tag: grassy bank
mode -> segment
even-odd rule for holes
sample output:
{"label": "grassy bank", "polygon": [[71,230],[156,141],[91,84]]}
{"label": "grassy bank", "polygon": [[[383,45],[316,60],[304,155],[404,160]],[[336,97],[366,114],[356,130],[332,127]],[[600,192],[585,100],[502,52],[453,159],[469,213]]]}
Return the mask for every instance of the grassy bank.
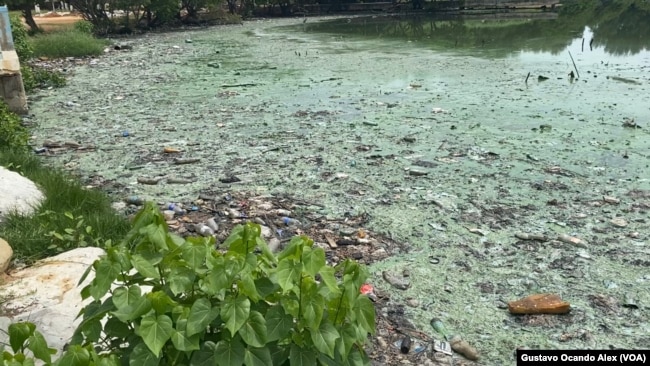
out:
{"label": "grassy bank", "polygon": [[[16,258],[29,262],[81,246],[103,246],[106,240],[118,240],[130,229],[128,221],[112,209],[110,198],[102,191],[85,189],[78,180],[67,173],[47,165],[28,148],[29,131],[22,127],[20,117],[8,111],[3,103],[0,107],[0,165],[19,173],[35,182],[46,198],[33,216],[27,217],[14,214],[8,215],[0,225],[0,236],[11,244]],[[56,31],[49,31],[31,37],[18,17],[12,17],[12,26],[16,48],[23,63],[23,79],[26,89],[30,91],[41,87],[62,86],[66,83],[61,74],[31,66],[27,61],[34,57],[60,58],[99,55],[107,43],[103,40],[94,38],[89,23],[81,21]]]}
{"label": "grassy bank", "polygon": [[0,236],[8,241],[14,249],[15,257],[28,262],[81,246],[102,246],[105,240],[115,240],[123,237],[130,227],[125,217],[116,213],[111,207],[111,200],[106,194],[97,190],[85,189],[78,180],[59,170],[43,164],[38,157],[29,152],[3,149],[0,152],[0,164],[27,177],[37,184],[46,197],[34,215],[28,217],[12,214],[6,217],[0,228]]}
{"label": "grassy bank", "polygon": [[91,34],[75,28],[54,32],[50,32],[36,35],[29,40],[35,57],[59,58],[70,57],[96,56],[102,54],[104,49],[108,43],[106,40],[98,39]]}

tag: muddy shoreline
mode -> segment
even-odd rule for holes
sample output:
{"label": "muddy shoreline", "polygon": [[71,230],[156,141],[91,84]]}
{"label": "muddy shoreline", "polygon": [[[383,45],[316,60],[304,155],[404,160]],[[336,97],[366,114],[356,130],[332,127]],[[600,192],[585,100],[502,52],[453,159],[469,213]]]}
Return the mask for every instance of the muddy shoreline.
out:
{"label": "muddy shoreline", "polygon": [[[381,292],[390,293],[390,301],[378,308],[379,318],[404,317],[415,330],[437,337],[428,322],[435,316],[481,351],[481,365],[512,364],[515,348],[650,348],[648,213],[650,209],[649,149],[650,111],[642,95],[648,95],[650,61],[600,63],[574,51],[582,73],[590,75],[572,84],[565,77],[572,67],[565,55],[512,55],[504,57],[425,49],[405,42],[292,32],[279,26],[309,27],[299,19],[277,19],[119,40],[133,47],[73,67],[68,87],[40,92],[29,100],[35,145],[48,141],[74,141],[80,146],[53,148],[45,158],[78,174],[91,185],[104,188],[119,201],[133,194],[158,201],[191,203],[201,193],[250,192],[262,196],[292,196],[314,204],[303,209],[330,220],[367,215],[367,229],[401,243],[391,257],[371,265],[372,283]],[[538,292],[558,293],[573,305],[570,315],[514,317],[503,308],[505,302]],[[395,290],[382,277],[383,270],[402,275],[407,268],[411,287]],[[378,364],[390,364],[400,350],[392,346],[385,353],[375,339],[374,358]],[[587,247],[578,247],[555,239],[564,234],[584,239]],[[547,82],[523,82],[527,72],[552,76]],[[542,242],[519,239],[517,233],[543,234],[550,239]],[[390,345],[400,334],[386,326],[379,334]],[[635,77],[641,84],[617,83],[606,76]],[[642,128],[624,128],[625,119],[635,119]],[[624,303],[628,293],[635,293],[635,307]],[[156,185],[138,183],[138,179],[159,179]],[[166,146],[181,152],[164,153]],[[177,159],[197,160],[181,165]]]}

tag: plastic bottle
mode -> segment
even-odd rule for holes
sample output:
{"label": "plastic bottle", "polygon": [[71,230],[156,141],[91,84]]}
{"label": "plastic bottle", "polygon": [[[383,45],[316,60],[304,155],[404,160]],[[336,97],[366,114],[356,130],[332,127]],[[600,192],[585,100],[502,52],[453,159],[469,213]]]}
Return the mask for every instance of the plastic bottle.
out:
{"label": "plastic bottle", "polygon": [[204,224],[198,224],[200,225],[196,225],[196,231],[201,235],[205,237],[207,237],[213,235],[214,235],[214,231],[208,226]]}
{"label": "plastic bottle", "polygon": [[215,218],[211,218],[206,221],[207,226],[215,232],[218,231],[218,225],[214,219]]}
{"label": "plastic bottle", "polygon": [[288,217],[283,217],[282,220],[283,224],[287,226],[300,225],[300,223],[298,220]]}
{"label": "plastic bottle", "polygon": [[138,196],[130,196],[126,198],[125,201],[127,204],[131,204],[139,206],[143,205],[145,202],[146,201],[142,198]]}
{"label": "plastic bottle", "polygon": [[173,203],[169,203],[165,205],[165,209],[167,210],[174,211],[176,215],[182,215],[186,213],[187,212],[183,209],[181,204]]}

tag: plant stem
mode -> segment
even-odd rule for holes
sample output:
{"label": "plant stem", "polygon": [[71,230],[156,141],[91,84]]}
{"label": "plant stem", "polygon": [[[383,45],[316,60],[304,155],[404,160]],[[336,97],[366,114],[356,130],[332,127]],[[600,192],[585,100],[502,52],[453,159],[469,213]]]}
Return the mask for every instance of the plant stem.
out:
{"label": "plant stem", "polygon": [[344,291],[342,291],[341,296],[339,300],[339,302],[335,316],[334,320],[334,324],[338,323],[337,322],[338,315],[340,311],[342,303],[342,300],[344,295]]}
{"label": "plant stem", "polygon": [[160,283],[163,287],[165,284],[165,277],[162,270],[160,263],[157,267],[160,277]]}
{"label": "plant stem", "polygon": [[302,285],[302,281],[303,277],[302,272],[300,276],[299,287],[299,308],[298,321],[302,320],[301,319],[302,297],[302,290],[303,292]]}

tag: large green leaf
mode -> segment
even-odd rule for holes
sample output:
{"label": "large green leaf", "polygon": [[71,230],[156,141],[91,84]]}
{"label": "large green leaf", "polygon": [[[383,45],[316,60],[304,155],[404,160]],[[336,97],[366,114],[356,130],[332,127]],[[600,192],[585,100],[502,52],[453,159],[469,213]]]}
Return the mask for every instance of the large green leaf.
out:
{"label": "large green leaf", "polygon": [[245,272],[249,273],[253,272],[257,268],[258,260],[258,255],[253,253],[249,253],[244,257],[245,259],[243,265],[240,271],[241,272]]}
{"label": "large green leaf", "polygon": [[169,250],[167,243],[167,232],[165,224],[151,223],[140,230],[140,233],[146,235],[149,241],[150,241],[155,245],[157,249],[162,250]]}
{"label": "large green leaf", "polygon": [[330,320],[333,324],[338,325],[344,322],[349,308],[346,303],[346,298],[342,294],[338,296],[330,298],[327,302],[326,307]]}
{"label": "large green leaf", "polygon": [[[95,363],[96,366],[120,366],[121,364],[118,359],[117,356],[113,355],[108,356],[104,355],[102,355]],[[61,365],[65,365],[63,364],[61,363]]]}
{"label": "large green leaf", "polygon": [[107,249],[107,257],[110,261],[119,265],[120,271],[125,273],[129,272],[132,268],[130,260],[131,251],[124,246],[114,246]]}
{"label": "large green leaf", "polygon": [[[186,321],[189,317],[190,308],[185,305],[176,305],[172,310],[172,318],[175,323],[179,323],[178,322],[183,319]],[[180,329],[177,324],[176,329]]]}
{"label": "large green leaf", "polygon": [[249,273],[241,273],[239,282],[237,280],[237,286],[240,291],[240,293],[246,296],[250,299],[255,302],[260,300],[260,296],[257,290],[255,283],[251,274]]}
{"label": "large green leaf", "polygon": [[272,360],[272,365],[285,365],[285,363],[289,358],[290,348],[289,350],[290,345],[283,345],[279,346],[276,342],[269,342],[266,347],[269,348]]}
{"label": "large green leaf", "polygon": [[300,260],[302,253],[302,249],[304,245],[309,242],[305,236],[294,236],[290,241],[288,245],[278,254],[278,260],[281,262],[287,259],[298,261]]}
{"label": "large green leaf", "polygon": [[18,353],[18,352],[24,344],[25,341],[31,336],[32,336],[36,328],[34,324],[29,322],[20,322],[18,323],[10,324],[8,328],[9,337],[9,341],[11,346],[14,353]]}
{"label": "large green leaf", "polygon": [[335,270],[333,267],[325,266],[320,269],[319,273],[322,281],[332,293],[334,295],[340,294],[340,290],[338,286],[338,283],[335,277]]}
{"label": "large green leaf", "polygon": [[225,289],[230,289],[233,285],[235,277],[235,271],[238,266],[237,262],[221,257],[214,258],[209,259],[212,268],[205,278],[205,292],[213,295]]}
{"label": "large green leaf", "polygon": [[267,347],[261,348],[249,347],[245,349],[244,362],[245,366],[266,366],[273,365],[271,355],[269,350]]}
{"label": "large green leaf", "polygon": [[302,262],[305,270],[309,275],[314,276],[325,266],[326,262],[325,257],[325,253],[323,248],[318,247],[314,248],[308,247],[304,247],[302,255]]}
{"label": "large green leaf", "polygon": [[229,341],[222,340],[217,343],[216,351],[215,351],[218,356],[217,361],[218,366],[225,366],[242,365],[244,361],[245,351],[244,345],[239,337],[236,337]]}
{"label": "large green leaf", "polygon": [[[236,225],[231,231],[231,232],[227,239],[223,242],[222,246],[230,250],[238,249],[242,248],[244,225]],[[243,251],[239,254],[244,254],[247,252]]]}
{"label": "large green leaf", "polygon": [[290,353],[290,366],[312,366],[316,365],[316,359],[317,359],[316,355],[313,351],[309,349],[303,348],[295,344],[291,344]]}
{"label": "large green leaf", "polygon": [[144,206],[135,216],[133,220],[133,229],[127,234],[126,241],[130,241],[133,237],[139,234],[140,230],[147,225],[151,223],[155,223],[159,219],[164,220],[160,211],[156,205],[150,201],[146,201]]}
{"label": "large green leaf", "polygon": [[276,272],[277,276],[277,281],[284,291],[291,290],[294,286],[298,284],[301,274],[301,264],[294,261],[294,260],[288,258],[279,262]]}
{"label": "large green leaf", "polygon": [[131,257],[131,263],[142,276],[146,278],[150,278],[159,279],[160,275],[158,271],[154,265],[142,256],[138,254],[133,254]]}
{"label": "large green leaf", "polygon": [[251,311],[248,318],[242,327],[239,331],[239,333],[243,340],[249,345],[255,347],[263,347],[267,342],[267,331],[266,322],[262,314],[256,311]]}
{"label": "large green leaf", "polygon": [[203,297],[196,300],[192,305],[187,322],[186,328],[188,336],[192,336],[206,330],[207,326],[219,315],[220,309],[217,307],[213,307],[210,301],[206,298]]}
{"label": "large green leaf", "polygon": [[125,307],[133,304],[141,298],[141,288],[137,285],[132,285],[128,287],[121,286],[115,289],[112,297],[113,303],[117,309],[121,309]]}
{"label": "large green leaf", "polygon": [[137,253],[150,263],[151,265],[155,266],[161,263],[165,259],[165,255],[160,251],[152,244],[149,244],[146,249],[140,250],[137,247],[135,251]]}
{"label": "large green leaf", "polygon": [[120,273],[120,264],[112,262],[105,258],[103,258],[94,262],[93,266],[95,270],[95,277],[90,286],[90,295],[96,300],[100,300],[108,291],[113,283],[117,278]]}
{"label": "large green leaf", "polygon": [[356,347],[352,349],[344,363],[345,366],[368,366],[371,364],[366,354],[361,350]]}
{"label": "large green leaf", "polygon": [[211,251],[207,254],[206,259],[206,267],[210,270],[212,270],[216,268],[220,268],[224,266],[225,259],[223,255],[219,252],[215,251]]}
{"label": "large green leaf", "polygon": [[92,265],[90,266],[88,266],[80,278],[77,284],[77,287],[81,285],[86,279],[88,275],[89,275],[93,268]]}
{"label": "large green leaf", "polygon": [[375,324],[375,310],[374,305],[370,299],[366,296],[359,296],[356,301],[354,306],[354,310],[356,317],[357,321],[363,328],[367,333],[374,334],[376,329]]}
{"label": "large green leaf", "polygon": [[299,319],[300,321],[304,320],[309,327],[316,330],[320,325],[323,316],[325,305],[326,305],[323,297],[319,294],[317,285],[312,278],[303,278],[302,289],[302,315],[303,319]]}
{"label": "large green leaf", "polygon": [[70,345],[67,350],[63,355],[60,360],[58,360],[59,365],[72,366],[86,366],[90,363],[91,357],[89,351],[83,347],[79,345]]}
{"label": "large green leaf", "polygon": [[224,244],[228,247],[229,251],[245,256],[247,254],[255,250],[257,245],[256,238],[260,236],[261,230],[259,224],[251,223],[250,222],[245,224],[240,232],[238,232],[236,236],[231,235]]}
{"label": "large green leaf", "polygon": [[157,316],[149,315],[142,318],[138,332],[147,346],[156,357],[160,356],[160,351],[164,345],[170,338],[173,331],[173,327],[172,320],[166,315],[161,315]]}
{"label": "large green leaf", "polygon": [[98,301],[94,301],[90,303],[84,308],[80,311],[79,315],[83,315],[83,322],[91,321],[104,318],[107,313],[111,311],[116,309],[113,301],[113,297],[108,297],[102,304]]}
{"label": "large green leaf", "polygon": [[220,314],[224,321],[226,328],[230,330],[232,337],[242,327],[248,318],[250,313],[250,300],[244,296],[240,295],[235,298],[231,296],[227,297],[223,302]]}
{"label": "large green leaf", "polygon": [[170,273],[166,278],[170,289],[174,295],[178,295],[182,293],[190,292],[194,283],[196,276],[195,272],[188,268],[183,266],[178,265],[178,266],[173,267]]}
{"label": "large green leaf", "polygon": [[265,298],[276,291],[279,286],[271,281],[271,279],[267,277],[261,277],[254,280],[255,285],[257,291],[261,298]]}
{"label": "large green leaf", "polygon": [[151,302],[153,309],[159,314],[164,314],[171,310],[177,303],[171,298],[163,291],[155,291],[147,294],[146,296]]}
{"label": "large green leaf", "polygon": [[221,356],[216,354],[217,346],[214,342],[210,341],[205,341],[202,346],[200,350],[193,352],[190,362],[190,366],[213,366],[218,364],[218,360]]}
{"label": "large green leaf", "polygon": [[268,263],[268,265],[271,265],[277,262],[277,258],[275,256],[271,251],[266,242],[262,237],[257,237],[256,240],[257,245],[261,250],[266,263]]}
{"label": "large green leaf", "polygon": [[348,322],[343,325],[340,339],[342,348],[340,353],[343,358],[347,358],[354,344],[355,344],[359,341],[364,341],[357,338],[357,325]]}
{"label": "large green leaf", "polygon": [[161,357],[153,354],[146,344],[140,343],[135,346],[133,350],[128,356],[129,366],[158,366],[160,361]]}
{"label": "large green leaf", "polygon": [[121,321],[116,317],[110,317],[106,322],[104,326],[104,331],[108,338],[125,338],[129,337],[132,333],[127,324]]}
{"label": "large green leaf", "polygon": [[51,363],[51,354],[55,353],[56,350],[48,348],[46,340],[40,332],[34,331],[33,335],[28,338],[28,348],[31,350],[35,357],[47,363]]}
{"label": "large green leaf", "polygon": [[103,329],[102,324],[100,320],[95,318],[88,321],[84,321],[79,327],[82,333],[85,337],[87,341],[92,342],[97,342],[101,336],[102,331]]}
{"label": "large green leaf", "polygon": [[286,312],[295,318],[299,318],[300,314],[300,306],[298,301],[298,297],[295,294],[291,293],[291,297],[282,297],[280,300],[281,303]]}
{"label": "large green leaf", "polygon": [[276,304],[266,312],[267,341],[272,341],[284,339],[289,336],[290,331],[294,325],[292,316],[285,313],[284,308],[280,305]]}
{"label": "large green leaf", "polygon": [[321,352],[318,356],[319,366],[341,366],[341,362],[336,360],[322,353]]}
{"label": "large green leaf", "polygon": [[318,329],[310,329],[311,338],[314,345],[320,352],[325,354],[333,358],[334,356],[334,351],[336,340],[340,336],[338,332],[332,324],[328,322],[323,322]]}
{"label": "large green leaf", "polygon": [[145,295],[139,298],[132,304],[112,312],[113,315],[123,322],[130,321],[140,317],[145,314],[151,311],[152,307],[151,302]]}
{"label": "large green leaf", "polygon": [[207,247],[205,241],[201,238],[187,238],[185,244],[181,246],[181,250],[183,258],[190,266],[191,268],[196,269],[200,268],[206,259]]}
{"label": "large green leaf", "polygon": [[200,349],[199,340],[200,342],[200,336],[201,335],[197,334],[190,336],[184,331],[180,331],[174,330],[171,337],[171,340],[177,350],[186,352],[198,350]]}

